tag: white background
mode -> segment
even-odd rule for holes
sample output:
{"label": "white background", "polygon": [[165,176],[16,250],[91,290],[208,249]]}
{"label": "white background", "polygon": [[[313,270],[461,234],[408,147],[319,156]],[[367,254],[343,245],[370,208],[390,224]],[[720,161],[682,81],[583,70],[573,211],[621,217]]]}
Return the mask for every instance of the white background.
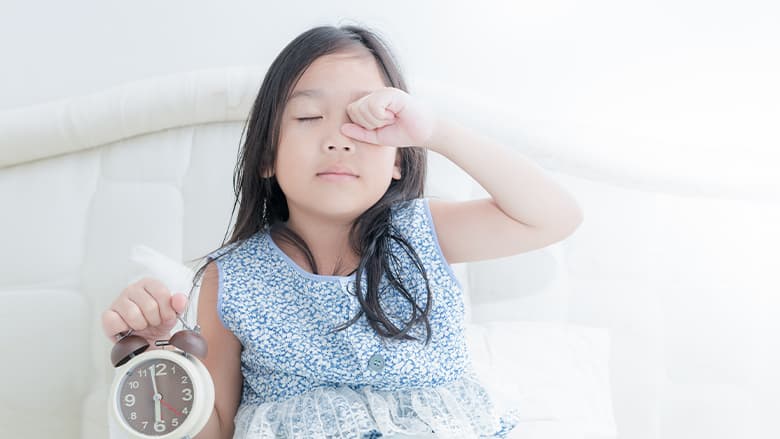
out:
{"label": "white background", "polygon": [[[298,2],[224,1],[111,1],[29,2],[0,0],[0,112],[88,94],[132,81],[179,72],[235,65],[268,65],[290,40],[312,26],[357,23],[378,29],[392,45],[414,92],[415,82],[438,81],[457,95],[486,97],[503,110],[512,109],[511,126],[568,150],[568,156],[587,155],[629,171],[667,170],[670,177],[708,183],[696,188],[712,197],[751,199],[777,203],[780,199],[780,129],[780,5],[767,1],[583,1],[379,2],[357,1]],[[774,311],[780,309],[780,291],[771,292],[780,268],[776,254],[777,233],[767,217],[740,215],[713,205],[712,212],[723,212],[710,220],[691,214],[690,225],[663,216],[647,219],[694,255],[684,267],[669,261],[664,247],[635,269],[670,279],[688,278],[700,288],[661,292],[667,335],[665,350],[669,381],[681,386],[704,376],[730,384],[728,378],[750,379],[750,392],[729,394],[711,408],[681,391],[667,391],[664,427],[682,437],[697,437],[683,432],[719,432],[716,415],[762,420],[749,431],[768,431],[770,415],[780,408],[776,393],[779,381],[775,365],[780,364]],[[707,248],[689,245],[683,226],[695,230]],[[692,406],[697,408],[695,420],[688,416]],[[721,388],[711,387],[714,401]],[[703,385],[691,390],[700,396]],[[482,121],[491,115],[474,115]],[[623,300],[632,301],[629,290]]]}

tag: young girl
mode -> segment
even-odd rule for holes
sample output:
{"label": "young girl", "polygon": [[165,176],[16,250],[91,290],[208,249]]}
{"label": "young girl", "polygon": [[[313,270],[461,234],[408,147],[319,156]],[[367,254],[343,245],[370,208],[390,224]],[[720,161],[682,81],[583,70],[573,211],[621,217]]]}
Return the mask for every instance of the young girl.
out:
{"label": "young girl", "polygon": [[[434,114],[428,105],[411,96],[389,49],[377,35],[359,26],[315,27],[293,40],[270,66],[254,104],[235,176],[238,215],[230,240],[208,255],[196,276],[201,282],[196,315],[210,352],[204,362],[214,380],[216,397],[213,413],[198,439],[287,437],[308,438],[427,437],[461,438],[504,437],[514,424],[510,415],[496,413],[490,398],[472,371],[465,340],[462,289],[449,264],[508,256],[545,246],[567,237],[582,221],[578,204],[534,164],[508,148],[493,143]],[[156,279],[144,279],[127,287],[103,314],[103,326],[108,338],[131,329],[151,341],[166,337],[185,306],[185,295],[172,293]],[[478,181],[493,197],[460,203],[423,199],[427,148],[446,156]]]}

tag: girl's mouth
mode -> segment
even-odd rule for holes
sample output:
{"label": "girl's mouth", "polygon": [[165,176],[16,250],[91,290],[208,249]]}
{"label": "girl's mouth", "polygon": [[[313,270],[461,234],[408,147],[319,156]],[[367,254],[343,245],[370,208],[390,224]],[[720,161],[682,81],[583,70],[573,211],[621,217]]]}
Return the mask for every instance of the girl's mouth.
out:
{"label": "girl's mouth", "polygon": [[317,175],[317,176],[329,181],[348,181],[353,179],[357,179],[358,177],[354,175],[345,173],[322,173]]}

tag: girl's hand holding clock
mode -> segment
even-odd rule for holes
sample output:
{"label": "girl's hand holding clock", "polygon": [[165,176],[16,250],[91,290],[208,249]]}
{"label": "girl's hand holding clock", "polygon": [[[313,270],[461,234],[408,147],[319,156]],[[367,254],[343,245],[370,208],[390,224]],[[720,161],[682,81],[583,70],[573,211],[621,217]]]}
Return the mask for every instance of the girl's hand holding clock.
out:
{"label": "girl's hand holding clock", "polygon": [[[193,437],[205,427],[214,409],[215,394],[213,381],[207,368],[201,361],[207,355],[207,343],[199,332],[199,327],[191,328],[178,317],[186,309],[187,295],[180,293],[172,295],[170,291],[161,281],[151,278],[144,278],[127,286],[102,315],[102,324],[105,334],[114,344],[111,353],[111,362],[116,368],[108,402],[112,418],[133,438],[146,438],[157,435],[162,439]],[[180,319],[185,327],[172,336],[169,333]]]}
{"label": "girl's hand holding clock", "polygon": [[154,341],[169,338],[171,329],[176,325],[177,316],[186,309],[187,297],[184,293],[172,294],[161,281],[151,278],[144,278],[127,286],[102,315],[102,326],[105,334],[112,342],[116,342],[118,334],[133,330],[133,334],[143,337],[150,344],[149,349],[155,349]]}

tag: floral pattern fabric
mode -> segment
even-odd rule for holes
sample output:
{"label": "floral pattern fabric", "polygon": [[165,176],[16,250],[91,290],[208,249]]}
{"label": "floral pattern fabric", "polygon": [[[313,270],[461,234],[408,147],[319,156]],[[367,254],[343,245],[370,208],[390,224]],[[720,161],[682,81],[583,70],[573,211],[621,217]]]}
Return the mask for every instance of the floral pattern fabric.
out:
{"label": "floral pattern fabric", "polygon": [[[211,253],[210,259],[225,254],[216,261],[219,273],[218,313],[222,322],[242,342],[241,367],[244,380],[241,403],[235,419],[235,439],[283,438],[334,438],[390,437],[393,433],[447,438],[502,437],[517,423],[514,411],[498,416],[489,397],[472,370],[465,338],[462,287],[441,252],[426,198],[419,198],[395,203],[391,208],[391,223],[395,232],[405,238],[421,259],[433,295],[429,315],[432,334],[428,346],[424,344],[426,333],[423,325],[414,326],[409,333],[420,341],[392,340],[377,335],[364,315],[345,330],[333,331],[334,327],[351,320],[361,308],[355,293],[355,274],[348,276],[315,275],[304,270],[278,247],[267,231],[261,231],[247,239]],[[403,246],[391,239],[392,267],[421,308],[425,306],[427,294],[425,278]],[[380,281],[380,301],[389,319],[400,329],[411,315],[412,307],[383,275]],[[363,272],[361,286],[365,291],[367,279]]]}

